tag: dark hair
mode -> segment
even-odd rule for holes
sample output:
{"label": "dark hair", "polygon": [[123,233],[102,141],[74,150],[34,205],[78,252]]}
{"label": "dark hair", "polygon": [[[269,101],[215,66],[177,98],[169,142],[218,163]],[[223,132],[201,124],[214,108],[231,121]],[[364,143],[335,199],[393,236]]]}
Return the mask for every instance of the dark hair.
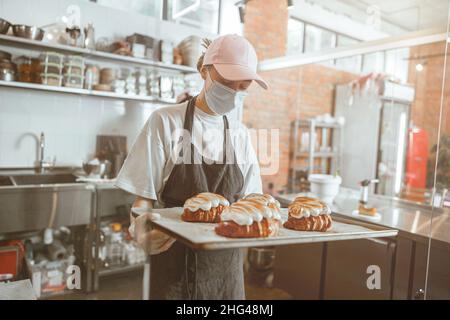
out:
{"label": "dark hair", "polygon": [[[206,50],[201,54],[201,55],[198,60],[197,65],[197,69],[200,73],[200,71],[203,65],[203,61]],[[202,41],[202,46],[206,49],[208,49],[209,45],[213,42],[211,40],[207,38],[203,38]]]}

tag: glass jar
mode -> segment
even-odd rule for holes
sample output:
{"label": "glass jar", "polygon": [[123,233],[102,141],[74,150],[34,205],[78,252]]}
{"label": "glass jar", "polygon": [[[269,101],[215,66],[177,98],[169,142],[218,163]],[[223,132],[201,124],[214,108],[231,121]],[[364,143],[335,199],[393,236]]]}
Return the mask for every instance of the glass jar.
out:
{"label": "glass jar", "polygon": [[84,88],[90,90],[94,87],[92,86],[99,84],[100,68],[96,65],[88,64],[87,66],[86,64],[85,77]]}
{"label": "glass jar", "polygon": [[20,56],[14,61],[17,65],[18,75],[18,81],[23,82],[32,82],[31,76],[32,64],[32,60],[30,57],[24,56]]}

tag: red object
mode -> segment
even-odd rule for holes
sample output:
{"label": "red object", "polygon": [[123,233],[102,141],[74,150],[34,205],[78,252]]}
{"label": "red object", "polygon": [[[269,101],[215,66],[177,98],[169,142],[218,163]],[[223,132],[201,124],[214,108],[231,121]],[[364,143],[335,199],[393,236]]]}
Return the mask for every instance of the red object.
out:
{"label": "red object", "polygon": [[409,130],[409,140],[407,152],[406,165],[406,183],[407,187],[416,188],[426,188],[427,164],[428,159],[429,155],[429,141],[428,134],[424,129],[414,128]]}
{"label": "red object", "polygon": [[14,279],[15,279],[19,272],[20,271],[24,255],[24,247],[21,241],[15,240],[11,241],[4,242],[0,244],[0,274],[12,274]]}

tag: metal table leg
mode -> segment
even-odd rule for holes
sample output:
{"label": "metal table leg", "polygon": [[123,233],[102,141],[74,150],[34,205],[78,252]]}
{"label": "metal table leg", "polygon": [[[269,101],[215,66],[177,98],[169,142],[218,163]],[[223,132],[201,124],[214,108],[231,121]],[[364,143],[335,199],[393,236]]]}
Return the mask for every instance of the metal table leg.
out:
{"label": "metal table leg", "polygon": [[324,242],[322,246],[322,253],[321,264],[320,279],[319,296],[319,300],[324,300],[325,290],[326,270],[327,266],[327,249],[328,243]]}

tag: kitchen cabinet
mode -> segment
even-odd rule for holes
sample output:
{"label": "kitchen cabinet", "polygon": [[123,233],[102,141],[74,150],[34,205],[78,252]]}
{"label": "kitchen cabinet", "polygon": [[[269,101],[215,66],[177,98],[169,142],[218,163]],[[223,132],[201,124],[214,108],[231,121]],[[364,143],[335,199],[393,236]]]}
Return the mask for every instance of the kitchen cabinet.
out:
{"label": "kitchen cabinet", "polygon": [[[290,293],[296,299],[389,299],[391,290],[390,286],[393,257],[393,247],[390,241],[378,239],[364,239],[360,240],[340,241],[316,244],[287,246],[277,248],[274,276],[274,285]],[[376,265],[380,267],[381,273],[381,289],[369,290],[367,286],[367,278],[371,275],[366,272],[369,265]]]}
{"label": "kitchen cabinet", "polygon": [[[424,299],[427,267],[428,247],[428,239],[424,238],[412,240],[405,235],[400,235],[396,240],[396,249],[393,241],[386,239],[369,239],[300,245],[276,247],[274,270],[274,287],[285,290],[296,299],[391,299],[391,293],[394,300]],[[450,299],[450,248],[441,242],[432,241],[429,257],[430,261],[428,273],[426,299]],[[369,265],[376,265],[380,267],[381,275],[381,288],[369,290],[367,286],[367,278],[371,275],[366,272]]]}
{"label": "kitchen cabinet", "polygon": [[[327,244],[326,267],[323,299],[390,299],[391,286],[390,282],[392,274],[393,257],[393,246],[390,241],[378,239],[366,239],[357,241],[333,242]],[[369,289],[368,282],[368,278],[372,275],[369,268],[373,266],[379,267],[380,273],[380,288]]]}
{"label": "kitchen cabinet", "polygon": [[309,244],[281,246],[276,247],[274,271],[274,287],[281,288],[290,294],[294,299],[313,300],[319,298],[320,290],[320,279],[323,243],[311,243]]}

